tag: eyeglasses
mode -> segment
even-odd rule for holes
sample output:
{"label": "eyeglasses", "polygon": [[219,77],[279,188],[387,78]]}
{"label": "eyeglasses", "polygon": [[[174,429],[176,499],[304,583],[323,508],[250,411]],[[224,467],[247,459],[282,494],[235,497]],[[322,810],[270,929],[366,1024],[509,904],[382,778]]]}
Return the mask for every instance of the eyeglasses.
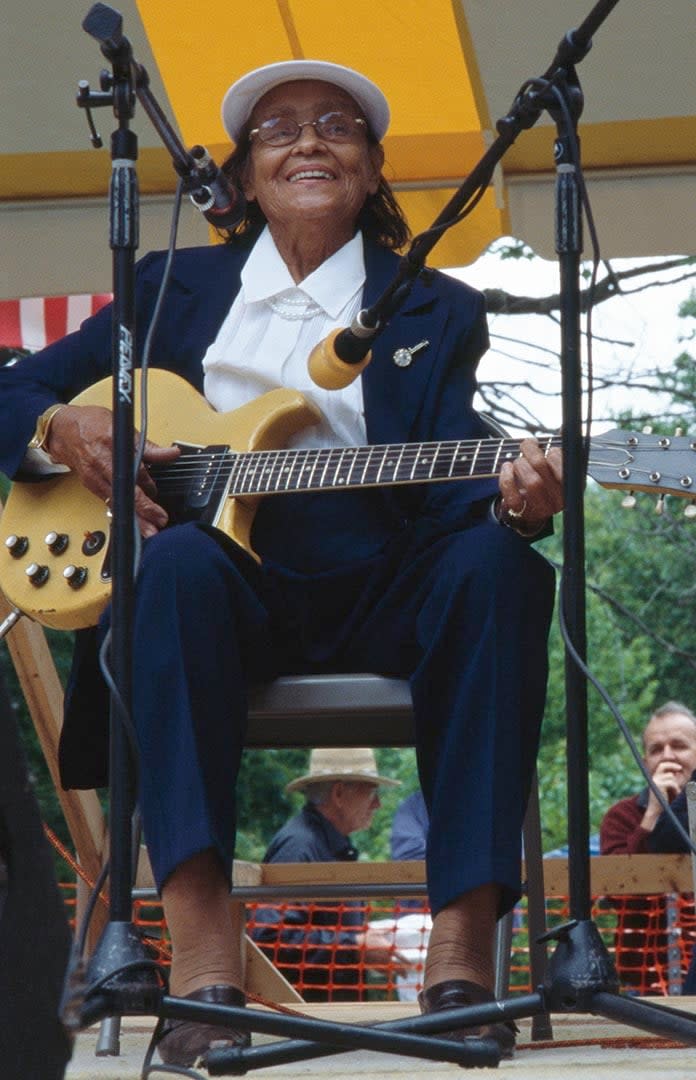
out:
{"label": "eyeglasses", "polygon": [[249,132],[249,139],[256,137],[265,144],[275,147],[289,146],[298,141],[305,126],[312,126],[320,138],[326,141],[336,143],[345,143],[356,139],[359,133],[365,130],[367,125],[363,118],[355,118],[340,112],[332,112],[322,116],[316,120],[300,123],[289,117],[272,117]]}

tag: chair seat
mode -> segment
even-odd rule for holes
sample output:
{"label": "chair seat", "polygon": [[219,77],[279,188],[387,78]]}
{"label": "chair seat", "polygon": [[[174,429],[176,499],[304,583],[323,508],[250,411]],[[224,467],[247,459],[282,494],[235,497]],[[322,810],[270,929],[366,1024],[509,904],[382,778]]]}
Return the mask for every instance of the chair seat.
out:
{"label": "chair seat", "polygon": [[249,723],[246,745],[254,748],[309,747],[329,745],[351,747],[359,745],[405,747],[414,746],[414,736],[411,694],[407,680],[383,677],[368,673],[304,675],[279,677],[271,683],[251,687],[249,698]]}

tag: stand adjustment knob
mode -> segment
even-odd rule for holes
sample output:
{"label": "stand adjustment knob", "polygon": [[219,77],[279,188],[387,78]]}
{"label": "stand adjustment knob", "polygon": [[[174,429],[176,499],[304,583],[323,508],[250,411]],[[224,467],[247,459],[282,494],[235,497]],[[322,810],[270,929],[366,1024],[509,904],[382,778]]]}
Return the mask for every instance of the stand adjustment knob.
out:
{"label": "stand adjustment knob", "polygon": [[19,536],[12,534],[6,538],[5,545],[10,555],[14,558],[20,558],[25,554],[29,546],[29,539],[25,536]]}
{"label": "stand adjustment knob", "polygon": [[71,564],[63,570],[63,576],[70,587],[74,589],[78,589],[84,585],[88,576],[88,572],[86,568],[82,566],[76,566]]}
{"label": "stand adjustment knob", "polygon": [[50,552],[55,555],[59,555],[66,551],[69,544],[69,538],[67,534],[50,531],[45,537],[45,542]]}
{"label": "stand adjustment knob", "polygon": [[35,563],[33,563],[24,571],[31,584],[37,587],[44,585],[50,576],[50,572],[47,566]]}

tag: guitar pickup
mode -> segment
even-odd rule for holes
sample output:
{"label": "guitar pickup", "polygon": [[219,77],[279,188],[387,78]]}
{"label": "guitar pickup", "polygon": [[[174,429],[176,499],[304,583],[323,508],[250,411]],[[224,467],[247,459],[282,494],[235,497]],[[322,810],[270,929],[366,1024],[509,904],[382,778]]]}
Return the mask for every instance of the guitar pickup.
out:
{"label": "guitar pickup", "polygon": [[226,493],[229,474],[229,446],[220,444],[203,447],[177,442],[182,454],[173,465],[166,468],[159,477],[155,474],[158,491],[158,500],[168,512],[171,524],[197,521],[210,524],[217,519],[218,509]]}

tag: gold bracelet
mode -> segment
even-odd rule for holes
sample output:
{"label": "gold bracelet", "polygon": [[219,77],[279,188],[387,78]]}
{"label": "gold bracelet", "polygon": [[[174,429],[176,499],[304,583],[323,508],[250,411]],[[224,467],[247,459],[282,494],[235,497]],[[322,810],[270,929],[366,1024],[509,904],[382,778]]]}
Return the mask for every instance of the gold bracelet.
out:
{"label": "gold bracelet", "polygon": [[38,418],[34,434],[28,445],[28,449],[41,450],[45,450],[51,424],[58,411],[64,407],[64,403],[59,403],[51,406],[44,411]]}

